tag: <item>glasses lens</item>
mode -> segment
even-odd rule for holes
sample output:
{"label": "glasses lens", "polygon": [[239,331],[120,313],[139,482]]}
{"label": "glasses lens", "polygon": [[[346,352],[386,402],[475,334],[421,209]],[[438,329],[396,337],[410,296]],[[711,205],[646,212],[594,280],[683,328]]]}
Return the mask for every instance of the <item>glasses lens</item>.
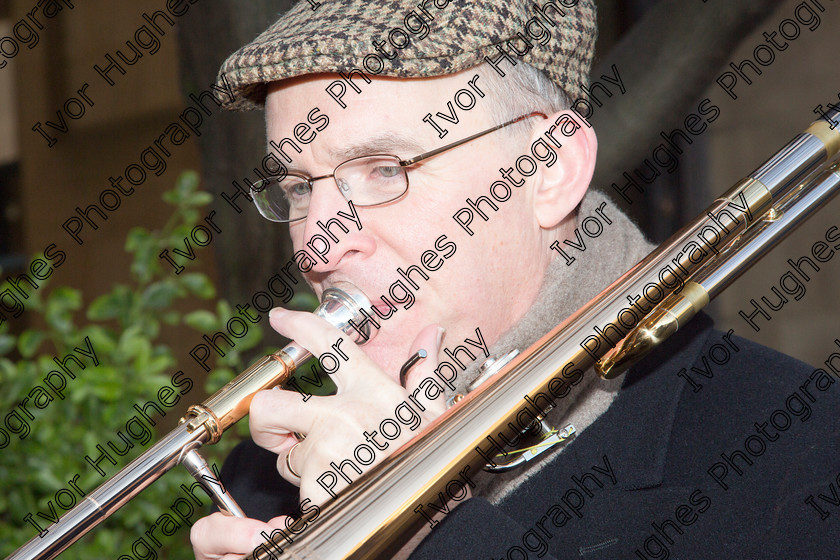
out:
{"label": "glasses lens", "polygon": [[311,188],[310,184],[303,178],[289,175],[281,179],[273,178],[257,181],[251,188],[251,195],[257,208],[262,216],[271,221],[279,222],[294,221],[305,217],[309,203]]}
{"label": "glasses lens", "polygon": [[384,155],[375,155],[353,159],[342,164],[336,169],[335,174],[336,183],[345,198],[352,201],[354,205],[365,206],[380,204],[399,198],[408,188],[406,171],[400,164],[400,160],[394,156]]}

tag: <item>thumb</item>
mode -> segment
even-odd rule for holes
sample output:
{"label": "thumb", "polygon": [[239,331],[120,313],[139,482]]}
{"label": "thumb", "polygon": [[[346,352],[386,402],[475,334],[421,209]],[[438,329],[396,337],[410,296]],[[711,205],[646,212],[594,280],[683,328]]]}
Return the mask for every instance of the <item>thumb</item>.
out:
{"label": "thumb", "polygon": [[[406,378],[405,388],[412,394],[419,389],[417,397],[420,402],[429,409],[430,414],[435,417],[446,410],[446,396],[438,387],[443,387],[434,370],[439,366],[438,355],[440,350],[445,329],[439,325],[429,325],[420,331],[410,347],[410,357],[420,350],[425,350],[426,358],[422,360],[411,368]],[[435,383],[427,381],[430,377]]]}

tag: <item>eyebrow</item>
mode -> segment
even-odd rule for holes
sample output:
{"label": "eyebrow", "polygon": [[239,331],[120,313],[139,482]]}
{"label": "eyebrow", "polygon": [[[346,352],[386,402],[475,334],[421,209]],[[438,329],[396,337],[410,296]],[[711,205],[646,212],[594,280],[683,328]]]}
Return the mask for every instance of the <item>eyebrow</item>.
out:
{"label": "eyebrow", "polygon": [[402,158],[411,157],[424,151],[420,144],[413,138],[399,132],[384,132],[345,146],[329,150],[330,156],[336,161],[343,161],[357,157],[382,153],[398,155],[394,152],[402,152]]}

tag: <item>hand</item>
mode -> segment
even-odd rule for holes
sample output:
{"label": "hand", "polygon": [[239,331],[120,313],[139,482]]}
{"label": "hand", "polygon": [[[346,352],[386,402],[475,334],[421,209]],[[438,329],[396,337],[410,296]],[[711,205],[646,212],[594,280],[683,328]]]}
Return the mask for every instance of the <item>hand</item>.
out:
{"label": "hand", "polygon": [[217,512],[198,520],[191,528],[190,537],[196,560],[237,560],[253,552],[256,547],[266,544],[266,538],[263,534],[270,535],[274,529],[285,529],[287,516],[281,516],[270,520],[266,523],[252,519],[234,517],[230,515]]}
{"label": "hand", "polygon": [[[351,459],[364,472],[393,452],[445,410],[445,398],[442,394],[430,400],[416,387],[436,369],[443,329],[433,324],[424,328],[415,339],[406,359],[423,347],[429,355],[411,370],[404,389],[388,375],[369,359],[363,351],[323,319],[308,313],[278,310],[271,313],[271,324],[280,333],[297,341],[317,357],[328,351],[335,355],[334,343],[343,338],[339,348],[348,358],[340,358],[340,368],[331,375],[338,388],[336,396],[310,397],[305,403],[300,393],[283,390],[270,390],[257,393],[252,400],[249,419],[252,438],[257,444],[278,454],[278,470],[283,477],[301,487],[300,500],[311,499],[315,504],[329,500],[330,494],[316,481],[320,475],[331,468],[329,463]],[[216,513],[196,521],[190,533],[196,560],[232,560],[248,554],[267,541],[262,533],[271,534],[272,530],[286,528],[287,516],[276,517],[267,523]],[[353,452],[358,444],[365,444],[376,453],[375,461],[367,466],[356,463]],[[381,421],[392,419],[402,429],[399,437],[389,441],[379,433]],[[413,430],[395,416],[397,405],[416,414],[419,425]],[[298,440],[291,432],[301,432],[307,436],[294,451],[292,466],[302,477],[294,476],[286,466],[286,455]],[[377,434],[373,438],[380,446],[389,445],[382,451],[366,439],[364,432]],[[338,483],[330,490],[335,493],[348,484],[338,476]],[[360,475],[349,467],[344,470],[354,480]],[[408,414],[400,414],[404,421]]]}
{"label": "hand", "polygon": [[[434,376],[443,329],[436,325],[429,325],[418,334],[405,359],[423,347],[429,355],[411,370],[404,389],[395,380],[396,372],[391,377],[380,368],[355,344],[323,319],[312,314],[274,309],[270,317],[271,326],[280,333],[296,341],[317,357],[327,352],[337,355],[336,341],[342,340],[338,347],[347,359],[339,358],[339,369],[330,375],[338,388],[335,396],[311,397],[305,402],[299,393],[285,390],[262,391],[254,396],[250,410],[250,430],[254,442],[278,455],[277,470],[285,479],[301,487],[300,498],[320,505],[348,484],[344,476],[354,481],[361,476],[355,468],[364,472],[395,451],[446,409],[445,396],[440,394],[431,399],[418,387],[425,378]],[[296,443],[291,466],[299,477],[288,469],[285,458]],[[306,437],[300,444],[292,432],[304,433]],[[346,463],[341,472],[330,464],[340,465],[349,460],[355,467]],[[324,473],[332,473],[326,481]]]}

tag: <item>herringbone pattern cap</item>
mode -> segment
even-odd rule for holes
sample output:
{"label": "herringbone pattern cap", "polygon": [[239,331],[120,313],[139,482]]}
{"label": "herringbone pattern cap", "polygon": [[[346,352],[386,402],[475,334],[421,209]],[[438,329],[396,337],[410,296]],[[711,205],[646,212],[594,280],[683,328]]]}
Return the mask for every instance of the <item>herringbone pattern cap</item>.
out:
{"label": "herringbone pattern cap", "polygon": [[[587,84],[596,34],[595,0],[544,0],[532,3],[521,0],[320,0],[320,6],[313,10],[314,1],[300,1],[253,41],[230,55],[220,69],[234,89],[235,99],[227,108],[250,109],[263,105],[269,82],[312,73],[360,70],[366,73],[396,77],[433,77],[463,70],[481,63],[486,56],[495,59],[500,55],[499,46],[516,59],[522,60],[542,71],[574,98],[581,97],[581,85]],[[383,52],[378,54],[374,44],[378,43]],[[551,33],[550,40],[539,26]],[[514,51],[528,51],[520,57]]]}

